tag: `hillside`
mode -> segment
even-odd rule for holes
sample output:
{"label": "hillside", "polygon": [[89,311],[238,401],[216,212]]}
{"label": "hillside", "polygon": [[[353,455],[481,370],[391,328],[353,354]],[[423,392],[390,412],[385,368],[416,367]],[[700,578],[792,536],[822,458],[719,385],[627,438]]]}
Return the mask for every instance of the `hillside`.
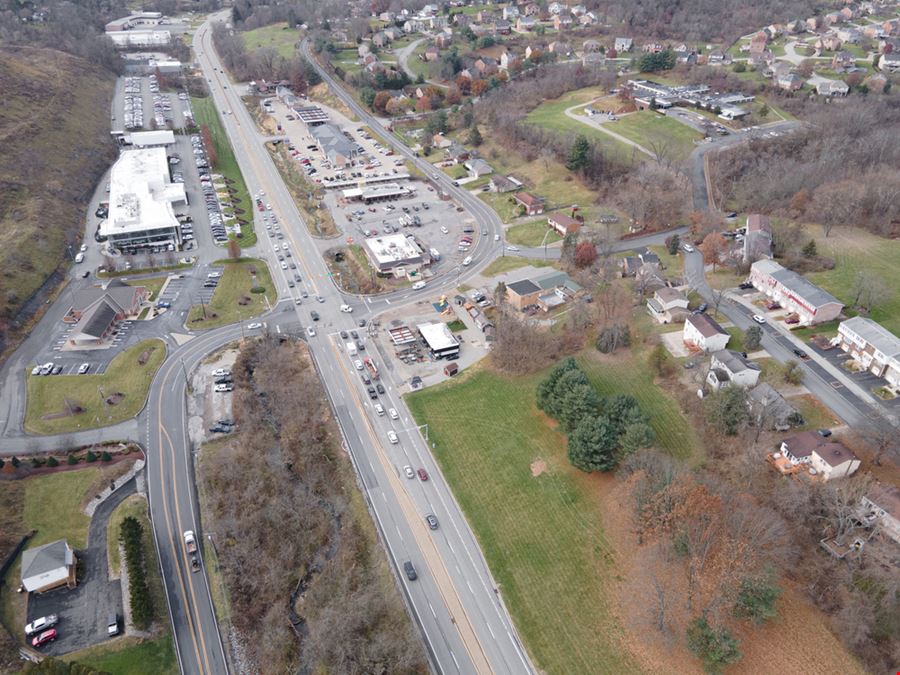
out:
{"label": "hillside", "polygon": [[109,136],[109,107],[115,82],[112,74],[83,59],[50,49],[21,47],[0,49],[0,89],[3,93],[3,104],[0,108],[0,234],[0,349],[5,349],[25,304],[64,262],[66,240],[75,241],[82,229],[85,206],[99,177],[114,159],[114,147]]}

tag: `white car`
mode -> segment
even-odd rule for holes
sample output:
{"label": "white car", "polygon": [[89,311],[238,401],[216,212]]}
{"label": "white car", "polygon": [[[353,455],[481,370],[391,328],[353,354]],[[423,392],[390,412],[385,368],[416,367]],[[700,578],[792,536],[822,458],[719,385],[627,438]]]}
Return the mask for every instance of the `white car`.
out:
{"label": "white car", "polygon": [[218,384],[214,385],[214,391],[217,393],[227,393],[233,391],[234,387],[230,384],[221,383],[223,384]]}
{"label": "white car", "polygon": [[462,264],[463,266],[467,266],[471,264],[472,262],[472,256],[468,256],[463,260]]}
{"label": "white car", "polygon": [[219,378],[229,376],[232,374],[230,369],[221,368],[214,370],[211,373],[214,378]]}
{"label": "white car", "polygon": [[381,404],[375,404],[374,409],[376,413],[380,416],[382,416],[385,414],[385,410]]}
{"label": "white car", "polygon": [[89,371],[90,367],[90,363],[83,363],[79,366],[78,370],[78,374],[85,374]]}
{"label": "white car", "polygon": [[691,253],[695,250],[693,246],[689,244],[686,243],[682,245],[682,249],[686,252]]}
{"label": "white car", "polygon": [[441,225],[440,230],[443,234],[448,234],[449,232],[448,228],[444,226],[442,226]]}
{"label": "white car", "polygon": [[500,236],[499,234],[495,234],[494,236],[494,240],[495,242],[499,242],[500,240]]}
{"label": "white car", "polygon": [[39,376],[41,372],[41,365],[36,365],[32,368],[31,372],[31,376]]}
{"label": "white car", "polygon": [[418,281],[412,285],[412,289],[415,290],[419,290],[425,288],[426,284],[426,282],[422,281]]}
{"label": "white car", "polygon": [[520,251],[519,247],[512,245],[507,245],[506,249],[509,251],[516,252]]}
{"label": "white car", "polygon": [[33,621],[25,626],[25,632],[28,637],[41,632],[54,626],[58,623],[58,617],[55,613],[47,616],[39,618]]}
{"label": "white car", "polygon": [[309,326],[306,331],[308,336],[310,337],[314,337],[316,336],[316,332],[314,328],[315,327]]}
{"label": "white car", "polygon": [[355,368],[358,370],[363,370],[363,364],[361,360],[357,359],[354,362]]}
{"label": "white car", "polygon": [[340,311],[346,313],[352,313],[354,309],[350,306],[346,304],[342,304],[340,307]]}
{"label": "white car", "polygon": [[765,317],[757,314],[752,315],[753,322],[754,321],[759,324],[765,324],[767,320],[766,319]]}
{"label": "white car", "polygon": [[288,250],[289,247],[287,243],[283,243],[282,246],[282,250]]}
{"label": "white car", "polygon": [[286,262],[283,261],[279,264],[281,264],[281,268],[284,270],[288,270],[288,266]]}
{"label": "white car", "polygon": [[392,420],[396,420],[400,418],[395,408],[391,408],[387,411],[389,415]]}
{"label": "white car", "polygon": [[413,479],[415,475],[414,471],[410,465],[405,465],[403,468],[405,474],[408,479]]}
{"label": "white car", "polygon": [[247,325],[247,329],[252,330],[259,329],[263,327],[263,324],[258,322],[254,322]]}
{"label": "white car", "polygon": [[391,444],[397,444],[399,441],[397,434],[392,430],[387,432],[387,436]]}

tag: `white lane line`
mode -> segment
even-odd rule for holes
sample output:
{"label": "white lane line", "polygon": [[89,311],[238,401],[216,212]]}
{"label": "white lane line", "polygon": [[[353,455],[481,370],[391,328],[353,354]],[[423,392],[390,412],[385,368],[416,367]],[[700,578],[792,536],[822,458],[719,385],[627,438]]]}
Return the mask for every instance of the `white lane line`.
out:
{"label": "white lane line", "polygon": [[428,601],[428,605],[434,618],[437,618],[437,616],[433,607],[431,603],[429,602]]}

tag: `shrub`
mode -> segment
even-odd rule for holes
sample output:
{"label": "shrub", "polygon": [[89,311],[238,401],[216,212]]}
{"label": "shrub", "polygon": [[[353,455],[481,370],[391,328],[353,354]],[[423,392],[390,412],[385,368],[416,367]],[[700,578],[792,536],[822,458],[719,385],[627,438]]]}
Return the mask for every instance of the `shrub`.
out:
{"label": "shrub", "polygon": [[97,457],[93,452],[89,450],[86,455],[86,462],[88,463],[92,463],[96,461]]}
{"label": "shrub", "polygon": [[138,628],[145,629],[149,626],[153,619],[153,604],[147,584],[145,573],[144,552],[142,539],[143,533],[143,527],[139,521],[133,517],[129,516],[123,520],[120,530],[120,540],[124,547],[129,584],[129,591],[134,623]]}
{"label": "shrub", "polygon": [[738,649],[738,643],[725,628],[718,630],[713,629],[704,617],[699,617],[690,624],[687,630],[687,646],[692,653],[703,662],[704,668],[708,673],[716,673],[721,672],[723,666],[737,662],[742,657]]}
{"label": "shrub", "polygon": [[31,464],[33,468],[38,468],[42,466],[42,462],[39,458],[35,457],[34,456],[31,460]]}
{"label": "shrub", "polygon": [[629,327],[626,325],[617,325],[619,324],[605,327],[601,330],[596,342],[596,348],[603,353],[611,353],[621,347],[626,347],[630,345],[631,336]]}
{"label": "shrub", "polygon": [[102,462],[107,462],[111,461],[112,457],[108,451],[103,451],[100,458]]}
{"label": "shrub", "polygon": [[257,294],[262,294],[266,292],[266,291],[265,287],[259,286],[255,286],[250,289],[250,293]]}
{"label": "shrub", "polygon": [[777,616],[776,603],[781,593],[780,589],[767,578],[749,578],[741,581],[738,595],[733,608],[733,613],[736,618],[748,619],[759,625]]}
{"label": "shrub", "polygon": [[12,466],[15,468],[19,467],[21,463],[19,459],[15,456],[13,456],[10,461]]}
{"label": "shrub", "polygon": [[47,466],[50,467],[55,467],[59,465],[59,464],[58,460],[54,457],[52,456],[48,458],[47,462]]}
{"label": "shrub", "polygon": [[74,465],[78,464],[79,461],[77,457],[73,454],[69,454],[67,457],[67,464],[70,465]]}

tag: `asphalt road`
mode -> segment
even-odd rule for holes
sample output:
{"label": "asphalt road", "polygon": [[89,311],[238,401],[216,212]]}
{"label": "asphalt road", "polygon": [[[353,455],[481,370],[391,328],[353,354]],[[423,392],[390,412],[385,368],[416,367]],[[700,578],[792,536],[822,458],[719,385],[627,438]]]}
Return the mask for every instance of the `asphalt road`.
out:
{"label": "asphalt road", "polygon": [[[291,297],[289,307],[296,311],[303,325],[311,324],[309,310],[314,309],[321,315],[316,336],[309,339],[311,353],[336,414],[349,453],[361,477],[364,492],[411,610],[424,638],[434,669],[443,673],[528,673],[533,671],[471,530],[398,393],[398,382],[382,379],[387,391],[380,399],[384,408],[396,408],[399,419],[376,415],[349,358],[342,351],[335,332],[357,328],[359,319],[369,319],[388,306],[394,309],[417,299],[421,293],[407,289],[372,301],[339,294],[296,208],[265,148],[258,143],[256,126],[233,87],[228,83],[211,43],[210,24],[206,23],[195,33],[194,46],[218,109],[233,111],[222,118],[251,193],[263,190],[299,263],[304,289],[323,298],[322,304],[309,298],[301,306],[292,302],[299,289],[290,290],[277,263],[273,268],[284,298]],[[500,244],[493,242],[493,233],[503,234],[500,220],[492,210],[466,192],[453,187],[450,178],[439,176],[431,182],[449,193],[476,218],[481,228],[489,230],[471,253],[474,263],[460,272],[461,279],[475,274],[500,252]],[[427,482],[405,479],[400,470],[406,463],[426,469],[432,478]],[[429,294],[457,284],[456,269],[429,284]],[[391,135],[363,111],[356,109],[361,120],[391,142]],[[419,578],[411,583],[402,572],[402,562],[413,561]],[[437,532],[428,529],[423,518],[432,512],[441,523]],[[387,442],[387,429],[393,429],[401,440],[396,446]],[[395,150],[419,164],[406,148],[397,144]],[[342,301],[354,307],[352,315],[338,311]],[[423,165],[432,176],[435,169]]]}

